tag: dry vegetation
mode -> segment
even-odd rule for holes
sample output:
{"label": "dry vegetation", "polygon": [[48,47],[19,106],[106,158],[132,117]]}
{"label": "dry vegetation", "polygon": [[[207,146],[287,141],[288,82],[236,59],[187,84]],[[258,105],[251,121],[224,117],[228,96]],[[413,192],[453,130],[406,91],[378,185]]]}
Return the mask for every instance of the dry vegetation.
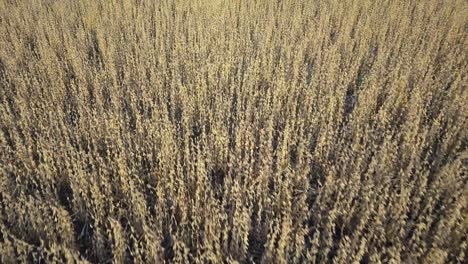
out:
{"label": "dry vegetation", "polygon": [[461,0],[432,0],[422,1],[386,0],[314,1],[172,0],[152,1],[130,0],[99,1],[57,0],[0,0],[0,262],[119,263],[260,263],[466,263],[468,223],[467,215],[468,115],[467,64],[468,2]]}

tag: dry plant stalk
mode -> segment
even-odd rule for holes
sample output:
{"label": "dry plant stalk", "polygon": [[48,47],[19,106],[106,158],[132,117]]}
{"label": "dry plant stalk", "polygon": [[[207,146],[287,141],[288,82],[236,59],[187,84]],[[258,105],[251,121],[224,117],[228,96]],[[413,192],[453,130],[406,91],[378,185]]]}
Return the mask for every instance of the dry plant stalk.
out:
{"label": "dry plant stalk", "polygon": [[0,0],[0,262],[100,263],[466,263],[468,223],[467,216],[468,115],[467,2],[462,0],[441,1],[369,0],[332,1],[252,0],[143,1],[139,0],[77,1]]}

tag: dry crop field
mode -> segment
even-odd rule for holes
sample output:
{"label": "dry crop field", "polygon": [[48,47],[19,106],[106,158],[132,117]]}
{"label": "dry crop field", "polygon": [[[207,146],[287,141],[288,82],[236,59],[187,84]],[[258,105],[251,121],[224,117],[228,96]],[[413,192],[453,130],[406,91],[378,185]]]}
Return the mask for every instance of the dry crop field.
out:
{"label": "dry crop field", "polygon": [[0,0],[0,263],[456,263],[466,263],[468,224],[468,102],[468,2],[464,0],[350,0],[346,1],[244,0],[107,0]]}

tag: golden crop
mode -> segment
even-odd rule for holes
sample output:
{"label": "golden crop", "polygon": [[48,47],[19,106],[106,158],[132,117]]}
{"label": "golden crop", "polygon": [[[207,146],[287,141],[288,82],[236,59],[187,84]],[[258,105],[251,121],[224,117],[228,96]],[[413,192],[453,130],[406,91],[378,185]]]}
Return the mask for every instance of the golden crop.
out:
{"label": "golden crop", "polygon": [[154,1],[132,0],[0,0],[0,263],[264,263],[466,263],[468,224],[468,122],[467,0],[349,0],[345,1],[243,0],[168,0]]}

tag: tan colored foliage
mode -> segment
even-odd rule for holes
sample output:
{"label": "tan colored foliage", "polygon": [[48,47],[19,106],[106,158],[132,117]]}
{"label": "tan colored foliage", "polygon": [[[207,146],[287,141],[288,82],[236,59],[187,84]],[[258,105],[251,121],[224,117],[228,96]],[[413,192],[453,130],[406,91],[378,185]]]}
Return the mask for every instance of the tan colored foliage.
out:
{"label": "tan colored foliage", "polygon": [[467,239],[468,92],[467,85],[467,2],[463,0],[392,1],[384,0],[314,1],[172,0],[152,1],[130,0],[91,1],[65,0],[0,0],[0,262],[115,263],[428,263],[466,263]]}

